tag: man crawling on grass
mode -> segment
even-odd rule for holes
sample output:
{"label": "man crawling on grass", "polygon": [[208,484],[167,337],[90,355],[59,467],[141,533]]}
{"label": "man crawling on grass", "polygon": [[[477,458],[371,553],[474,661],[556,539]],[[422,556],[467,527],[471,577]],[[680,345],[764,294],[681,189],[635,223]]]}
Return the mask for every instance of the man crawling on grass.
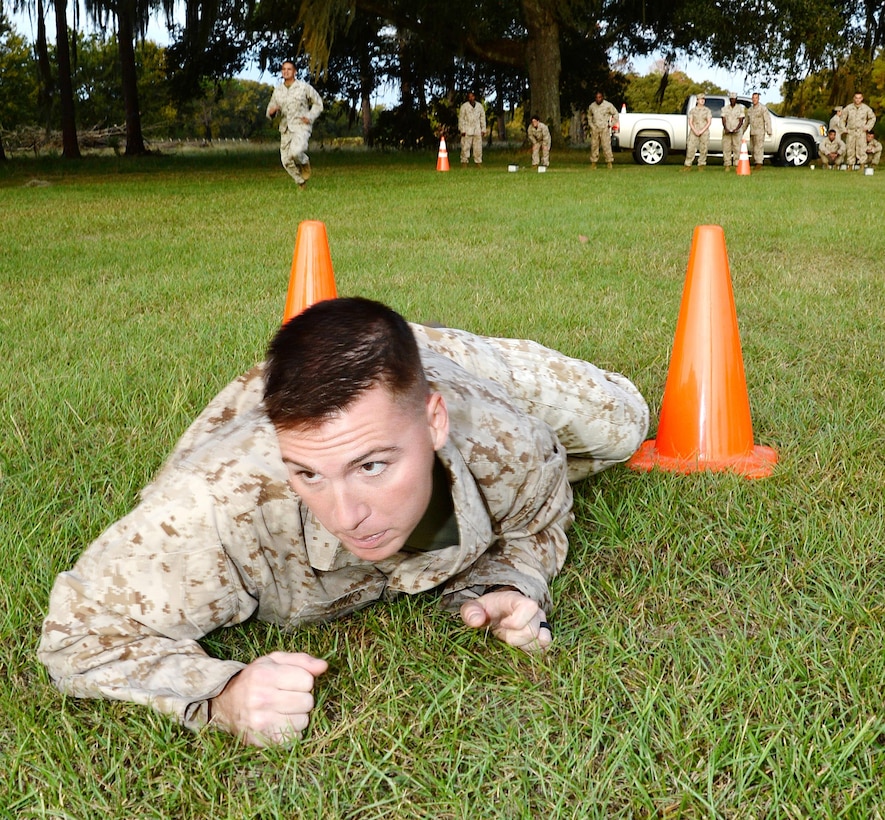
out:
{"label": "man crawling on grass", "polygon": [[211,631],[256,618],[286,627],[341,616],[379,600],[436,589],[445,608],[458,613],[467,628],[488,628],[498,639],[528,652],[544,650],[551,643],[549,581],[561,570],[567,553],[566,529],[572,521],[572,482],[629,458],[646,435],[648,406],[629,379],[526,341],[485,338],[462,331],[411,325],[385,305],[355,297],[319,302],[283,326],[272,341],[266,361],[225,388],[188,429],[134,511],[110,527],[54,585],[38,653],[57,687],[69,695],[131,701],[171,714],[190,727],[212,724],[258,746],[290,741],[307,727],[316,679],[328,670],[326,661],[303,653],[272,652],[247,664],[209,657],[198,642]]}

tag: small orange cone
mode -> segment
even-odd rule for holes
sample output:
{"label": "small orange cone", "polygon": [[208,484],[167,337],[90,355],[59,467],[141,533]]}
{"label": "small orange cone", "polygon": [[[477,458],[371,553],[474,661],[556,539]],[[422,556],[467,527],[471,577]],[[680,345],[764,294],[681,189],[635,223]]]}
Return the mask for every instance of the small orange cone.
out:
{"label": "small orange cone", "polygon": [[308,220],[300,223],[298,228],[287,296],[284,310],[283,325],[315,302],[338,297],[335,282],[326,230],[324,222]]}
{"label": "small orange cone", "polygon": [[747,146],[746,138],[742,137],[741,146],[736,173],[739,176],[751,174],[750,164]]}
{"label": "small orange cone", "polygon": [[723,230],[718,225],[703,225],[695,229],[659,421],[657,439],[646,441],[627,464],[635,470],[650,470],[656,466],[665,471],[688,473],[704,470],[736,472],[748,478],[769,476],[778,457],[774,449],[753,445],[753,432],[733,293]]}
{"label": "small orange cone", "polygon": [[437,167],[437,171],[450,171],[447,149],[445,139],[446,138],[441,137],[438,155]]}

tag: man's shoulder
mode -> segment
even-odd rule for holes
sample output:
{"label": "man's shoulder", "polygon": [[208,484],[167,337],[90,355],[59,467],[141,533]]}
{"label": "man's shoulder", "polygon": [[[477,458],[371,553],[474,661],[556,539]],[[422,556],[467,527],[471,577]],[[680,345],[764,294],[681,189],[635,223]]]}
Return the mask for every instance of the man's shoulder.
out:
{"label": "man's shoulder", "polygon": [[143,496],[168,483],[206,484],[217,494],[243,497],[251,494],[251,489],[286,480],[275,432],[263,406],[263,367],[259,366],[233,381],[211,401],[183,435],[155,478],[142,492]]}
{"label": "man's shoulder", "polygon": [[545,448],[556,439],[551,430],[520,407],[507,388],[513,377],[507,365],[485,338],[461,331],[438,332],[426,330],[416,332],[426,375],[431,388],[440,392],[446,400],[450,418],[450,435],[467,460],[512,461],[513,452],[532,453],[534,444]]}

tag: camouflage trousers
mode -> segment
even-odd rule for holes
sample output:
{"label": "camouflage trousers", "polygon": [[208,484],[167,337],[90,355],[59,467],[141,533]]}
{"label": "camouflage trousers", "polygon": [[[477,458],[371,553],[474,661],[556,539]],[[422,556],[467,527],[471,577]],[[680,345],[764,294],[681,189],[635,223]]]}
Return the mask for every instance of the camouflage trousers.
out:
{"label": "camouflage trousers", "polygon": [[611,142],[610,131],[608,127],[601,128],[595,126],[591,126],[590,133],[590,162],[597,163],[601,146],[604,158],[607,163],[613,162],[613,155]]}
{"label": "camouflage trousers", "polygon": [[741,135],[738,133],[723,133],[722,138],[723,164],[726,167],[737,165],[740,155]]}
{"label": "camouflage trousers", "polygon": [[749,152],[754,165],[762,165],[764,158],[764,148],[765,132],[755,134],[750,133],[749,140]]}
{"label": "camouflage trousers", "polygon": [[686,166],[692,166],[696,151],[698,154],[698,167],[706,166],[709,137],[709,129],[699,136],[691,131],[689,132],[685,163]]}
{"label": "camouflage trousers", "polygon": [[469,161],[472,151],[474,162],[478,165],[482,164],[483,159],[482,155],[483,145],[482,147],[483,140],[482,135],[475,134],[471,135],[464,134],[461,138],[461,147],[460,160],[462,164],[466,165]]}
{"label": "camouflage trousers", "polygon": [[308,147],[312,129],[310,125],[304,124],[295,127],[281,133],[280,155],[282,164],[285,169],[299,185],[305,181],[301,173],[302,168],[309,163],[309,158],[306,152]]}
{"label": "camouflage trousers", "polygon": [[570,357],[529,340],[483,337],[455,329],[435,328],[411,324],[420,348],[428,348],[442,354],[477,376],[491,380],[504,388],[510,400],[531,416],[543,422],[554,432],[567,453],[568,480],[575,482],[628,459],[644,440],[649,424],[649,410],[646,402],[634,384],[623,375],[602,369],[586,361]]}
{"label": "camouflage trousers", "polygon": [[848,131],[845,138],[846,148],[846,161],[849,166],[857,165],[864,166],[867,160],[866,149],[866,136],[865,131],[858,129]]}

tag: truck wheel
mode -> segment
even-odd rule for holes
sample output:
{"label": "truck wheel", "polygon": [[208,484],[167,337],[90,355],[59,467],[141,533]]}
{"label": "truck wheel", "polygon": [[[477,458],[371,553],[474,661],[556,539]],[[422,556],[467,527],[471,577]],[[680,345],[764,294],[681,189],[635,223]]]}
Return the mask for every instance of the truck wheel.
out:
{"label": "truck wheel", "polygon": [[814,145],[813,141],[806,137],[788,137],[782,142],[778,156],[781,165],[797,167],[802,167],[808,164],[814,156]]}
{"label": "truck wheel", "polygon": [[655,165],[663,163],[666,159],[668,155],[669,147],[665,138],[656,136],[642,137],[638,139],[635,145],[633,153],[634,159],[638,164],[651,165]]}

